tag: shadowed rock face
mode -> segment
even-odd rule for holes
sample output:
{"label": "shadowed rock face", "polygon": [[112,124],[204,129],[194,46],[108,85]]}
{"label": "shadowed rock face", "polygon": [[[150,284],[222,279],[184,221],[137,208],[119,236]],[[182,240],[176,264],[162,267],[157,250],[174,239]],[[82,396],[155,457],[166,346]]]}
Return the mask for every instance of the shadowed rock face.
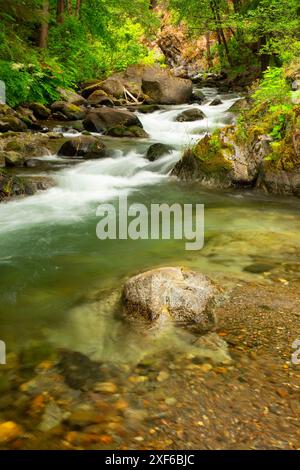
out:
{"label": "shadowed rock face", "polygon": [[198,331],[205,332],[213,329],[216,325],[216,319],[213,312],[214,300],[218,291],[209,278],[202,274],[184,270],[178,267],[167,267],[149,271],[129,279],[124,286],[123,298],[125,313],[128,318],[139,321],[140,320],[144,321],[149,325],[160,323],[161,320],[167,319],[187,326],[192,325],[197,326]]}

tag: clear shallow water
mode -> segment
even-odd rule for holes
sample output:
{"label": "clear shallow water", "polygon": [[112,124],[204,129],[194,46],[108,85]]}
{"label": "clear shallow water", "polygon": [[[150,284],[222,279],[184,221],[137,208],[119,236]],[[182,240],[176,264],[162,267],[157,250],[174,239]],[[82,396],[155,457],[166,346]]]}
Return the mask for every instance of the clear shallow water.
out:
{"label": "clear shallow water", "polygon": [[[213,277],[235,279],[245,278],[256,279],[262,276],[244,272],[244,268],[254,263],[268,263],[277,267],[289,262],[297,272],[300,249],[300,204],[297,200],[272,198],[253,192],[222,192],[205,190],[197,184],[189,185],[178,182],[167,175],[180,156],[180,149],[197,139],[207,131],[225,125],[229,118],[227,111],[235,100],[235,96],[228,96],[223,105],[215,107],[192,105],[202,109],[207,116],[207,120],[190,123],[176,123],[174,117],[189,106],[168,107],[152,114],[139,116],[151,138],[147,141],[125,141],[107,139],[114,152],[111,158],[85,162],[62,170],[54,175],[58,186],[32,197],[0,205],[0,338],[6,341],[8,350],[12,351],[37,343],[80,350],[98,358],[122,360],[135,355],[140,342],[113,314],[118,293],[126,277],[154,266],[181,264],[206,273]],[[96,226],[99,219],[95,214],[98,204],[105,201],[117,203],[119,195],[128,195],[128,202],[157,203],[204,203],[206,208],[205,248],[199,252],[186,252],[183,241],[133,241],[129,240],[99,241],[96,236]],[[162,142],[174,145],[175,149],[172,154],[154,163],[149,163],[143,156],[152,142]],[[173,342],[180,344],[180,338],[173,334],[168,336],[169,347]],[[215,90],[204,90],[210,100],[217,95]],[[157,347],[152,339],[144,349]]]}

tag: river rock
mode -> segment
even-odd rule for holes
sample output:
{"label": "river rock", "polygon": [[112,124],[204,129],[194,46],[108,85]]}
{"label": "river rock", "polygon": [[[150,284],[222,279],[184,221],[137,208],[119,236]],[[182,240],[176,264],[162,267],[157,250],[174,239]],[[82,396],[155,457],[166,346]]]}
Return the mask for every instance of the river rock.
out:
{"label": "river rock", "polygon": [[24,432],[24,431],[21,426],[16,423],[12,421],[5,421],[7,422],[0,423],[0,446],[2,443],[2,445],[21,437]]}
{"label": "river rock", "polygon": [[88,103],[93,106],[103,105],[110,106],[114,106],[114,102],[112,98],[103,90],[95,90],[88,98]]}
{"label": "river rock", "polygon": [[226,189],[232,187],[253,187],[256,182],[262,160],[270,153],[270,138],[267,136],[262,136],[248,146],[239,146],[235,140],[235,126],[228,126],[220,131],[217,136],[213,136],[207,135],[191,148],[185,151],[182,158],[174,167],[172,174],[187,182],[197,181],[201,182],[204,186],[220,188]]}
{"label": "river rock", "polygon": [[136,126],[131,126],[127,127],[123,125],[121,125],[108,129],[105,133],[105,134],[113,137],[126,138],[124,137],[131,138],[145,138],[149,137],[147,133],[141,127],[134,125]]}
{"label": "river rock", "polygon": [[4,162],[5,160],[5,167],[9,168],[18,167],[23,167],[24,165],[24,157],[20,154],[16,152],[12,151],[7,151],[9,152],[2,152],[5,153]]}
{"label": "river rock", "polygon": [[216,318],[213,311],[213,308],[217,290],[209,278],[199,273],[188,271],[178,267],[167,267],[152,270],[136,276],[128,280],[124,286],[123,295],[124,310],[127,317],[137,321],[143,321],[147,324],[157,323],[164,318],[186,325],[192,324],[197,326],[198,330],[203,332],[213,329],[216,325]]}
{"label": "river rock", "polygon": [[7,116],[17,116],[17,115],[16,111],[6,104],[1,104],[0,102],[0,118]]}
{"label": "river rock", "polygon": [[277,168],[273,166],[267,161],[262,164],[257,182],[257,187],[264,190],[269,193],[274,193],[284,195],[293,195],[300,198],[300,164],[296,165],[290,169]]}
{"label": "river rock", "polygon": [[201,104],[205,102],[207,99],[204,93],[200,90],[193,90],[192,97],[191,95],[190,102],[193,103],[197,103]]}
{"label": "river rock", "polygon": [[86,130],[92,132],[104,132],[115,127],[120,126],[130,127],[131,126],[137,126],[141,128],[143,127],[140,121],[137,116],[130,112],[126,110],[113,109],[104,107],[104,108],[95,109],[89,113],[83,123]]}
{"label": "river rock", "polygon": [[26,105],[26,107],[32,110],[34,114],[34,116],[38,119],[45,120],[49,118],[51,113],[51,112],[47,107],[42,104],[33,102]]}
{"label": "river rock", "polygon": [[58,156],[69,157],[78,157],[88,159],[102,158],[106,156],[106,147],[102,141],[98,138],[93,136],[79,136],[66,141],[61,147],[58,152]]}
{"label": "river rock", "polygon": [[223,103],[220,97],[218,97],[214,99],[210,104],[210,106],[217,106],[223,104]]}
{"label": "river rock", "polygon": [[134,65],[127,68],[124,72],[116,73],[100,84],[98,89],[102,89],[108,94],[117,99],[125,98],[125,90],[129,91],[137,100],[146,100],[151,104],[180,104],[188,102],[192,95],[192,81],[183,79],[174,76],[169,69],[163,68],[157,65],[148,66],[142,65]]}
{"label": "river rock", "polygon": [[54,102],[51,106],[52,113],[54,113],[57,117],[57,113],[62,113],[62,115],[66,117],[66,119],[71,121],[74,120],[79,120],[84,118],[85,116],[85,110],[78,106],[62,101],[56,101],[58,102]]}
{"label": "river rock", "polygon": [[192,82],[189,80],[178,78],[170,74],[167,76],[154,76],[153,78],[147,77],[143,79],[142,86],[142,90],[145,95],[149,96],[150,100],[155,103],[160,104],[166,105],[183,104],[189,102],[192,95]]}
{"label": "river rock", "polygon": [[30,183],[25,181],[25,179],[10,175],[3,170],[0,170],[0,202],[7,199],[17,196],[26,195],[31,195],[35,192],[36,188]]}
{"label": "river rock", "polygon": [[229,108],[228,112],[235,113],[239,113],[249,107],[249,100],[246,98],[242,98],[238,100]]}
{"label": "river rock", "polygon": [[153,162],[157,160],[162,156],[170,154],[175,149],[169,145],[160,143],[155,143],[150,146],[147,151],[146,157],[149,161]]}
{"label": "river rock", "polygon": [[152,113],[156,111],[158,111],[162,108],[158,105],[155,104],[151,105],[142,105],[137,108],[137,111],[140,113],[144,114],[148,114]]}
{"label": "river rock", "polygon": [[11,131],[16,132],[23,132],[27,130],[28,128],[26,124],[20,119],[18,117],[12,116],[7,116],[5,117],[1,117],[0,120],[0,132],[4,132],[3,133]]}
{"label": "river rock", "polygon": [[205,114],[199,109],[195,108],[193,109],[189,109],[184,111],[176,117],[176,121],[181,122],[190,122],[195,121],[202,120],[206,118]]}
{"label": "river rock", "polygon": [[86,105],[87,103],[86,99],[82,96],[75,92],[74,91],[61,88],[57,88],[59,89],[57,90],[61,96],[61,98],[62,100],[68,102],[66,103],[72,104],[78,106]]}

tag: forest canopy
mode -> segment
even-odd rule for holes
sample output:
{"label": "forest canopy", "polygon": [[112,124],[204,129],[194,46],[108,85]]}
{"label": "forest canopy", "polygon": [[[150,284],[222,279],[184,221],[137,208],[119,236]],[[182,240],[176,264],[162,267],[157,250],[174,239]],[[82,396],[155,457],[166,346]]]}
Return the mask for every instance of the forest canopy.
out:
{"label": "forest canopy", "polygon": [[178,27],[183,26],[191,38],[206,37],[206,65],[209,70],[216,71],[229,68],[238,72],[256,67],[262,72],[269,66],[277,67],[300,57],[299,0],[118,0],[13,0],[9,2],[0,0],[0,77],[7,85],[9,103],[13,106],[31,99],[46,103],[58,98],[57,87],[74,88],[80,81],[108,76],[112,72],[122,70],[132,64],[162,62],[162,57],[152,45],[163,29],[164,11],[168,12],[169,22]]}

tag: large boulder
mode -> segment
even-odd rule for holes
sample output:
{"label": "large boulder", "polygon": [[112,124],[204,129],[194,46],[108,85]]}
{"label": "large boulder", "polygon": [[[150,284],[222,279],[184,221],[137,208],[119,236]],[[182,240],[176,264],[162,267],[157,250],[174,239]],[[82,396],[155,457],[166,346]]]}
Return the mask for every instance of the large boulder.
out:
{"label": "large boulder", "polygon": [[206,116],[205,115],[200,109],[196,108],[192,108],[192,109],[185,110],[176,117],[176,121],[181,122],[189,122],[201,120],[205,119]]}
{"label": "large boulder", "polygon": [[124,311],[127,317],[134,320],[145,322],[150,325],[166,320],[170,320],[186,326],[193,325],[197,327],[197,331],[205,332],[213,329],[216,325],[216,318],[213,311],[216,295],[218,291],[211,281],[205,276],[199,273],[188,271],[178,267],[166,267],[152,270],[136,276],[128,280],[124,287],[123,295]]}
{"label": "large boulder", "polygon": [[124,72],[117,73],[102,82],[93,83],[82,92],[84,97],[87,97],[97,90],[103,90],[109,95],[118,100],[127,99],[131,100],[133,97],[139,101],[145,101],[149,103],[164,104],[180,104],[189,102],[193,91],[191,81],[179,78],[174,76],[169,69],[163,68],[157,65],[152,66],[138,65],[128,67]]}
{"label": "large boulder", "polygon": [[54,103],[51,106],[52,113],[56,115],[57,117],[58,113],[61,113],[68,120],[72,121],[73,120],[80,120],[84,118],[85,116],[85,110],[78,106],[73,104],[68,103],[64,101],[58,101]]}
{"label": "large boulder", "polygon": [[134,126],[142,127],[141,123],[137,116],[130,112],[126,110],[113,109],[104,107],[102,108],[96,109],[88,113],[84,121],[84,125],[85,129],[91,132],[104,132],[109,130],[118,126],[123,126],[127,127]]}
{"label": "large boulder", "polygon": [[192,81],[175,77],[169,73],[170,74],[163,74],[153,75],[153,77],[146,75],[142,82],[142,92],[150,98],[150,102],[167,105],[182,104],[189,102],[191,98],[193,90]]}
{"label": "large boulder", "polygon": [[229,126],[218,132],[212,135],[207,135],[191,148],[185,151],[182,158],[173,169],[172,174],[187,182],[196,181],[201,182],[204,186],[221,188],[240,187],[251,187],[255,185],[258,175],[261,162],[270,153],[270,139],[266,136],[262,136],[256,141],[246,146],[241,146],[236,143],[234,126]]}
{"label": "large boulder", "polygon": [[106,156],[106,147],[102,141],[99,138],[91,136],[81,136],[69,140],[64,143],[59,150],[57,155],[64,157],[73,157],[87,159],[91,159],[102,158]]}
{"label": "large boulder", "polygon": [[159,143],[155,143],[150,146],[147,151],[146,157],[149,161],[153,162],[157,160],[163,156],[171,154],[174,149],[172,146],[165,144]]}

